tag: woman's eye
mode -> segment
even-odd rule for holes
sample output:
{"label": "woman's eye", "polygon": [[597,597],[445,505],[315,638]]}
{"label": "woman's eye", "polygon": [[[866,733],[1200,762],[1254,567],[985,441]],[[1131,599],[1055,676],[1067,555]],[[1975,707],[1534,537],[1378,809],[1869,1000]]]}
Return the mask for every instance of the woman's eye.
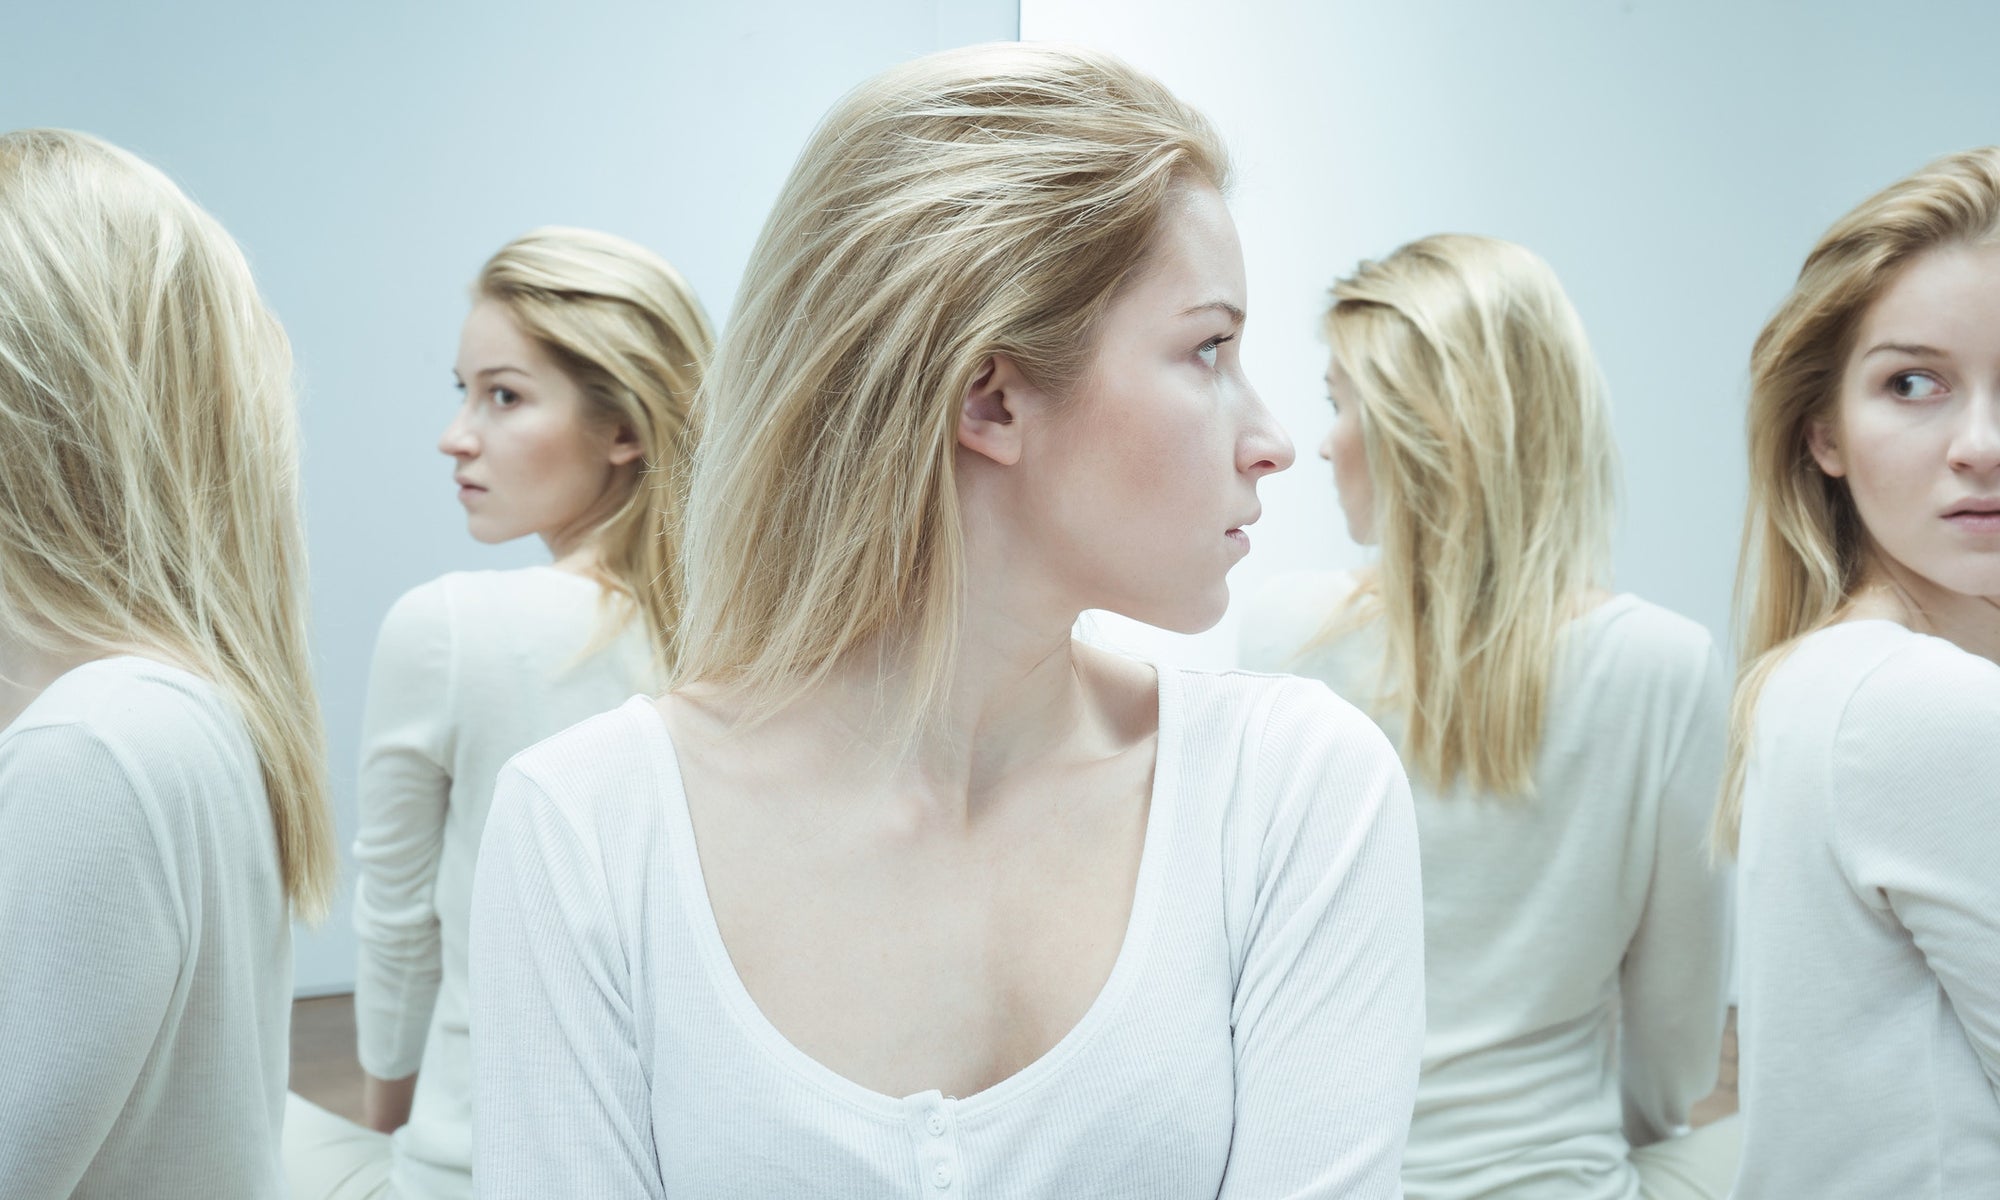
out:
{"label": "woman's eye", "polygon": [[496,387],[491,390],[490,395],[495,405],[502,408],[511,407],[518,402],[519,396],[506,388]]}
{"label": "woman's eye", "polygon": [[1197,348],[1196,355],[1203,364],[1212,368],[1216,363],[1220,346],[1225,343],[1233,340],[1234,335],[1220,335],[1204,342]]}
{"label": "woman's eye", "polygon": [[1931,375],[1919,372],[1901,372],[1889,378],[1888,389],[1896,398],[1906,400],[1922,400],[1934,398],[1945,390],[1941,382]]}

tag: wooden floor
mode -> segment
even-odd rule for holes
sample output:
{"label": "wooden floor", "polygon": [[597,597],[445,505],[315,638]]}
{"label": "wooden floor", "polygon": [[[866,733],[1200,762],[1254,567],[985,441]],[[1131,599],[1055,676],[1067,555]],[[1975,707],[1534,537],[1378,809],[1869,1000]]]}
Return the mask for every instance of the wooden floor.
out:
{"label": "wooden floor", "polygon": [[[351,995],[295,1001],[292,1030],[292,1090],[326,1109],[359,1122],[360,1115],[361,1071],[355,1059],[354,1024]],[[1717,1089],[1693,1108],[1692,1124],[1701,1126],[1737,1111],[1737,1055],[1734,1009],[1728,1016]]]}

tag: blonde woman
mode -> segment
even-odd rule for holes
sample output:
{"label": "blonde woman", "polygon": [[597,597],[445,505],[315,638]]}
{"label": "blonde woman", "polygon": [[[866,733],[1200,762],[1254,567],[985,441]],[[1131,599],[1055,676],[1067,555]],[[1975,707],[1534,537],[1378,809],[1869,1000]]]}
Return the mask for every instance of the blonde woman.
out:
{"label": "blonde woman", "polygon": [[1740,1087],[1746,1123],[1737,1196],[1923,1199],[1990,1195],[2000,1182],[2000,740],[2000,147],[1946,157],[1867,200],[1827,230],[1754,349],[1749,424],[1751,501],[1740,590],[1749,602],[1736,709],[1733,784],[1719,813],[1718,835],[1739,848],[1742,946]]}
{"label": "blonde woman", "polygon": [[442,438],[473,536],[486,543],[539,536],[554,561],[542,567],[445,575],[404,595],[385,619],[373,664],[363,736],[355,918],[360,946],[355,1018],[364,1077],[364,1130],[296,1098],[286,1133],[294,1197],[469,1197],[474,1096],[468,1062],[467,935],[474,865],[496,775],[509,756],[658,682],[676,620],[671,564],[681,510],[677,478],[692,444],[689,404],[713,338],[699,302],[669,263],[629,241],[587,230],[547,228],[504,246],[481,270],[459,344],[455,376],[465,399]]}
{"label": "blonde woman", "polygon": [[1410,1197],[1610,1198],[1721,1196],[1733,1169],[1732,1126],[1683,1139],[1691,1105],[1715,1085],[1725,1010],[1727,882],[1709,869],[1702,836],[1716,795],[1725,743],[1727,680],[1709,637],[1698,625],[1632,596],[1604,592],[1617,460],[1603,384],[1579,320],[1549,266],[1520,246],[1490,238],[1443,234],[1413,242],[1337,283],[1326,322],[1335,423],[1324,445],[1351,538],[1380,548],[1375,564],[1355,573],[1285,577],[1249,610],[1242,649],[1245,665],[1317,677],[1373,715],[1398,746],[1413,779],[1423,868],[1429,1024],[1404,1179]]}
{"label": "blonde woman", "polygon": [[282,1191],[279,1143],[288,1055],[292,918],[319,916],[335,876],[318,711],[309,670],[290,351],[233,240],[157,170],[94,137],[52,129],[0,135],[0,963],[0,1017],[9,1063],[0,1077],[0,1193],[11,1200],[142,1196],[164,1200],[263,1200]]}
{"label": "blonde woman", "polygon": [[1414,1082],[1422,1006],[1418,883],[1406,784],[1388,746],[1360,714],[1305,681],[1153,668],[1072,641],[1078,613],[1098,606],[1187,631],[1218,620],[1263,477],[1291,463],[1290,445],[1243,377],[1237,345],[1246,304],[1240,246],[1222,197],[1223,151],[1206,122],[1154,82],[1106,56],[1055,47],[1004,44],[922,58],[867,82],[832,111],[808,144],[764,229],[707,384],[684,543],[686,595],[674,683],[519,755],[500,778],[475,892],[473,1021],[482,1197],[863,1196],[1393,1197]]}

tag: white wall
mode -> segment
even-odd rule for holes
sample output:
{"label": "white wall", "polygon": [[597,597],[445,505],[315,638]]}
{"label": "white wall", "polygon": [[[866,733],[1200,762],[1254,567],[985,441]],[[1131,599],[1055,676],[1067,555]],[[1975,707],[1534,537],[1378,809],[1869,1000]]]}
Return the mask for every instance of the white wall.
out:
{"label": "white wall", "polygon": [[[91,130],[158,163],[237,235],[293,339],[304,386],[305,471],[318,665],[343,853],[352,836],[358,724],[375,627],[397,594],[448,569],[519,565],[546,557],[534,542],[487,550],[470,541],[435,438],[457,402],[449,378],[468,284],[483,259],[510,237],[543,222],[599,227],[651,245],[683,270],[720,324],[762,218],[812,125],[842,92],[885,66],[943,46],[1015,36],[1015,0],[759,0],[755,3],[624,0],[301,4],[216,0],[149,5],[107,0],[11,5],[0,38],[0,128],[51,125]],[[302,993],[347,990],[354,976],[348,890],[323,929],[297,940],[296,981]]]}
{"label": "white wall", "polygon": [[[1444,229],[1520,240],[1553,263],[1589,327],[1613,392],[1627,491],[1616,561],[1617,583],[1726,633],[1744,487],[1742,416],[1749,346],[1819,232],[1865,195],[1941,153],[2000,140],[2000,6],[1984,1],[1890,3],[1669,0],[1235,0],[1022,0],[1022,37],[1093,43],[1151,71],[1218,122],[1239,166],[1233,205],[1245,244],[1252,310],[1244,351],[1250,376],[1293,434],[1300,464],[1264,485],[1266,516],[1251,532],[1256,549],[1231,578],[1238,602],[1273,572],[1362,562],[1340,523],[1327,469],[1313,454],[1330,420],[1320,381],[1326,354],[1316,332],[1328,285],[1362,258]],[[1234,662],[1234,615],[1216,631],[1186,639],[1106,619],[1113,639],[1180,662],[1224,665]]]}

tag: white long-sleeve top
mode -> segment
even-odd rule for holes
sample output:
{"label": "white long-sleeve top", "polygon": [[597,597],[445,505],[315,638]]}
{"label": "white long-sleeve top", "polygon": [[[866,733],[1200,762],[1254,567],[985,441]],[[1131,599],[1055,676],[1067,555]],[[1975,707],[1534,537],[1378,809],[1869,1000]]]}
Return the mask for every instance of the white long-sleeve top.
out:
{"label": "white long-sleeve top", "polygon": [[183,670],[129,655],[91,662],[58,677],[0,735],[0,1122],[0,1195],[10,1199],[268,1200],[285,1192],[280,1156],[292,985],[290,915],[260,762],[243,720],[215,686]]}
{"label": "white long-sleeve top", "polygon": [[762,1015],[734,971],[709,904],[673,744],[653,704],[643,697],[541,744],[512,762],[501,780],[479,868],[473,933],[475,1078],[479,1094],[477,1179],[484,1200],[572,1195],[597,1198],[938,1197],[1246,1198],[1395,1198],[1422,1033],[1421,892],[1407,786],[1389,745],[1365,718],[1314,683],[1247,674],[1160,669],[1156,774],[1129,924],[1110,976],[1083,1018],[1053,1049],[1015,1075],[971,1097],[881,1095],[840,1076],[793,1047]]}
{"label": "white long-sleeve top", "polygon": [[[1460,785],[1444,792],[1413,779],[1423,870],[1429,1024],[1404,1179],[1412,1200],[1514,1197],[1608,1200],[1639,1195],[1628,1149],[1672,1134],[1716,1081],[1727,1000],[1729,882],[1709,866],[1705,846],[1725,749],[1729,681],[1709,636],[1699,625],[1629,595],[1615,596],[1565,627],[1551,675],[1532,798],[1499,797]],[[1291,670],[1319,679],[1366,709],[1376,709],[1383,649],[1379,623],[1325,645],[1315,640],[1356,582],[1346,572],[1284,576],[1260,595],[1245,618],[1242,654],[1245,666]],[[1399,716],[1379,712],[1392,743],[1401,739]]]}
{"label": "white long-sleeve top", "polygon": [[587,577],[547,566],[517,570],[447,574],[402,596],[383,622],[370,674],[359,781],[359,826],[354,848],[359,870],[353,911],[359,946],[355,1002],[359,1058],[366,1072],[390,1080],[420,1072],[409,1121],[393,1137],[391,1181],[402,1197],[460,1198],[471,1196],[471,1087],[467,1025],[467,940],[474,865],[496,777],[509,756],[654,684],[650,649],[636,622],[629,622],[614,642],[586,656],[599,627],[603,589]]}
{"label": "white long-sleeve top", "polygon": [[1740,847],[1740,1077],[1745,1142],[1734,1195],[1740,1200],[1937,1200],[2000,1196],[2000,665],[1890,621],[1866,620],[1835,625],[1804,637],[1769,677],[1758,700],[1746,773]]}

